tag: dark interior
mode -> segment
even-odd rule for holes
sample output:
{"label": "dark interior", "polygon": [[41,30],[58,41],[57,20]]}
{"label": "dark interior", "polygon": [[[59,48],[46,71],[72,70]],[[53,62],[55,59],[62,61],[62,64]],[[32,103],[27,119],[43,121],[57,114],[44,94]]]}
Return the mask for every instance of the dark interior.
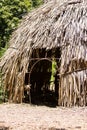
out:
{"label": "dark interior", "polygon": [[[59,84],[58,79],[59,81],[58,72],[59,74],[58,69],[60,64],[59,62],[60,54],[60,50],[59,48],[57,49],[45,51],[47,50],[43,49],[34,50],[31,57],[31,61],[29,65],[28,73],[25,74],[25,85],[30,84],[31,84],[30,95],[27,94],[25,90],[25,102],[29,102],[29,96],[31,96],[31,104],[39,105],[43,105],[50,106],[54,107],[58,105],[58,89]],[[54,57],[55,59],[57,64],[56,67],[56,72],[54,76],[55,81],[50,81],[52,73],[52,59],[50,59]],[[49,89],[51,88],[50,85],[51,87],[51,82],[53,82],[53,89]],[[32,71],[31,69],[32,67]]]}

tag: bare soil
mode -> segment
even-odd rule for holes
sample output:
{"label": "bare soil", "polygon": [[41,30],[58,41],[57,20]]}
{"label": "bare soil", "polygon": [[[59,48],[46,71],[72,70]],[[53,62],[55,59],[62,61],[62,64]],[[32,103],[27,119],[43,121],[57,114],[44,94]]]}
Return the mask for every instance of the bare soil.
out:
{"label": "bare soil", "polygon": [[58,107],[54,108],[43,106],[31,106],[28,104],[10,104],[6,103],[8,104],[1,104],[0,107],[0,130],[8,130],[9,127],[9,130],[87,130],[87,107],[80,107],[68,108]]}

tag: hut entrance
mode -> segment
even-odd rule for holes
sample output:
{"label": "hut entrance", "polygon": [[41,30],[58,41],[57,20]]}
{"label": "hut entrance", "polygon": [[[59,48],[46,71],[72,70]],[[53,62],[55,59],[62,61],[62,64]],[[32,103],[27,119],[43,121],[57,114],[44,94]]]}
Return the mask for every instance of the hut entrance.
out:
{"label": "hut entrance", "polygon": [[[43,56],[40,55],[40,51],[39,53],[38,51],[39,55],[38,57],[34,57],[32,56],[31,61],[29,67],[29,77],[27,76],[29,78],[29,82],[31,86],[30,93],[31,99],[31,103],[36,105],[40,105],[55,106],[58,104],[58,79],[59,79],[57,75],[58,71],[58,66],[59,58],[58,58],[53,55],[52,56],[51,58],[47,57],[49,56],[48,53],[44,59]],[[33,52],[35,54],[32,54],[32,55],[36,54]],[[44,49],[42,52],[43,53]],[[52,54],[52,49],[51,52]],[[37,51],[36,49],[35,51]]]}

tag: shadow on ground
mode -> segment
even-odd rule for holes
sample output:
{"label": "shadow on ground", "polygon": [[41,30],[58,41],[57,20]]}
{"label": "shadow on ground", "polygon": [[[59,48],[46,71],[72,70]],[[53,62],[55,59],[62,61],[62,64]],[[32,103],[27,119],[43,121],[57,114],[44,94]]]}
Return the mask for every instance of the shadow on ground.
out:
{"label": "shadow on ground", "polygon": [[0,130],[9,130],[9,127],[4,126],[0,126]]}

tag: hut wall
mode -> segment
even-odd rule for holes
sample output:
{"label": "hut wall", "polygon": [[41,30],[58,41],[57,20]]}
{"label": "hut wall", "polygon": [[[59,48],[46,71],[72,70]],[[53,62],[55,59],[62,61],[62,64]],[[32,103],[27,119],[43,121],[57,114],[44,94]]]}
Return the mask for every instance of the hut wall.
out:
{"label": "hut wall", "polygon": [[59,93],[59,105],[62,106],[69,106],[67,107],[74,106],[86,106],[87,104],[87,70],[83,70],[85,71],[75,72],[74,73],[63,76],[61,76],[60,86]]}
{"label": "hut wall", "polygon": [[59,105],[64,106],[86,106],[87,104],[87,47],[83,44],[84,45],[70,46],[72,45],[67,46],[64,48],[62,48],[61,62],[60,73],[60,80],[59,97]]}
{"label": "hut wall", "polygon": [[[2,61],[3,65],[2,63],[2,67],[1,71],[2,71],[4,91],[8,98],[8,101],[11,102],[19,103],[22,102],[22,101],[24,97],[24,90],[25,86],[24,81],[26,71],[27,73],[29,62],[29,58],[31,54],[31,51],[28,51],[28,48],[23,48],[25,49],[21,48],[20,49],[21,50],[13,48],[9,48],[6,52]],[[7,54],[7,53],[9,53],[9,58]],[[22,53],[21,49],[24,51]],[[11,51],[11,55],[10,53]]]}

